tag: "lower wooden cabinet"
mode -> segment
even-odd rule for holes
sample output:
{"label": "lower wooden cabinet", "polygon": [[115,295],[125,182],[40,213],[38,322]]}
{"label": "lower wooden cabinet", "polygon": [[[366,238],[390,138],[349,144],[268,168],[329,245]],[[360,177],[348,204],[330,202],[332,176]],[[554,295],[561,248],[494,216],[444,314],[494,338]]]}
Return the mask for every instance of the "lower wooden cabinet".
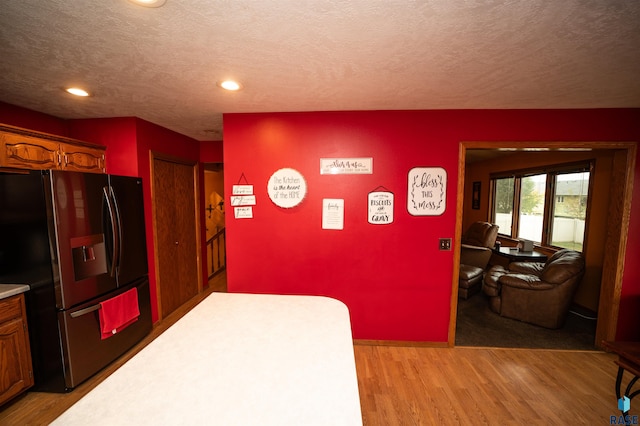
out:
{"label": "lower wooden cabinet", "polygon": [[0,406],[34,385],[31,355],[29,344],[24,295],[20,294],[0,300]]}

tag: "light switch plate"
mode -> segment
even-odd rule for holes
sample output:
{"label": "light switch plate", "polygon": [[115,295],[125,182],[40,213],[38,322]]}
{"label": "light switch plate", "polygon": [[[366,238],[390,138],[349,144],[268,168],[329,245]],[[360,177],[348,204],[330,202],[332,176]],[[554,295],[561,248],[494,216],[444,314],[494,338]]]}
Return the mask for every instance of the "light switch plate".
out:
{"label": "light switch plate", "polygon": [[442,250],[451,250],[451,238],[440,238],[439,241],[439,249]]}

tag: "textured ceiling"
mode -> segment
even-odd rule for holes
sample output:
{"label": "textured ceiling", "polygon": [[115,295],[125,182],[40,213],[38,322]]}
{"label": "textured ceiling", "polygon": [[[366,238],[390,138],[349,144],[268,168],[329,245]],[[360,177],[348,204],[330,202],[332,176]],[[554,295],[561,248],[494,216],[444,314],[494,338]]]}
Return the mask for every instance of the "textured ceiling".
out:
{"label": "textured ceiling", "polygon": [[[3,101],[64,118],[86,118],[136,116],[202,141],[222,139],[222,113],[237,112],[420,109],[535,108],[589,108],[640,107],[640,1],[636,0],[255,0],[167,0],[165,6],[154,9],[139,7],[126,0],[0,0],[0,97]],[[225,92],[215,86],[218,80],[229,77],[241,80],[245,89],[236,93]],[[85,99],[73,98],[60,89],[69,85],[83,85],[95,95]]]}

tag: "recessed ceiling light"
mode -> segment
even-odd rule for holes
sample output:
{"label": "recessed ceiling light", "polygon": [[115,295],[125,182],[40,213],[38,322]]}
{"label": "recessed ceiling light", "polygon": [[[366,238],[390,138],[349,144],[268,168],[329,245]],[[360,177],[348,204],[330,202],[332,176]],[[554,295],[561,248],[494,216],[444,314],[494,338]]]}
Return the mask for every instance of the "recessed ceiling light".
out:
{"label": "recessed ceiling light", "polygon": [[86,97],[90,96],[88,92],[82,89],[75,87],[72,87],[65,89],[67,92],[76,96],[82,97]]}
{"label": "recessed ceiling light", "polygon": [[219,87],[229,91],[237,91],[241,89],[242,89],[242,85],[239,83],[235,81],[231,80],[224,80],[217,83]]}
{"label": "recessed ceiling light", "polygon": [[155,8],[160,7],[165,4],[166,0],[130,0],[131,2],[141,6],[147,7],[151,7]]}

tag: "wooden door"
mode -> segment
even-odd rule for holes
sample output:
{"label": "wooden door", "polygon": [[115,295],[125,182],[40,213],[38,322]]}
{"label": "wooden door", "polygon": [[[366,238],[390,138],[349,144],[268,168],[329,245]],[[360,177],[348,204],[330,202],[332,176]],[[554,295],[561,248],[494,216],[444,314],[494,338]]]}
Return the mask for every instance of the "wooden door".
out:
{"label": "wooden door", "polygon": [[196,295],[200,291],[198,245],[195,196],[196,190],[196,173],[194,165],[186,164],[158,158],[153,159],[153,197],[155,224],[156,268],[158,292],[159,314],[164,317]]}

